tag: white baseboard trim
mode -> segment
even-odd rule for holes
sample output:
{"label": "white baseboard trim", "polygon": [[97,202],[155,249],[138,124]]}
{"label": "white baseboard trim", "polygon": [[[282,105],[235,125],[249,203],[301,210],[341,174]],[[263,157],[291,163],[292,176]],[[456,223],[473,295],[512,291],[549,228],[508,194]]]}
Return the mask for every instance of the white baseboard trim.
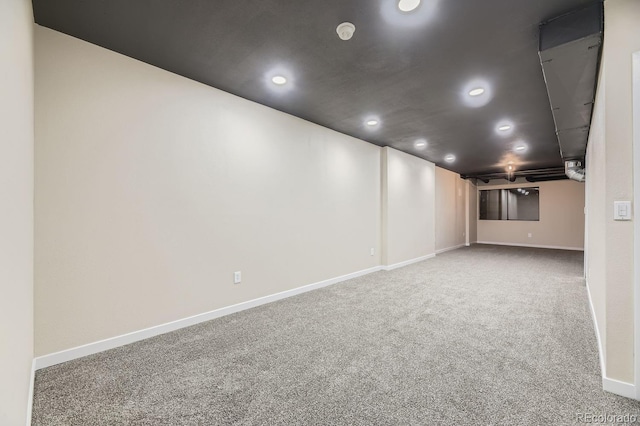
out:
{"label": "white baseboard trim", "polygon": [[32,360],[30,378],[29,391],[27,403],[26,426],[31,426],[33,401],[35,379],[36,363],[35,359]]}
{"label": "white baseboard trim", "polygon": [[394,264],[390,265],[382,266],[381,269],[386,271],[390,271],[399,268],[428,259],[435,257],[435,253],[434,253],[432,254],[431,254],[412,259]]}
{"label": "white baseboard trim", "polygon": [[458,249],[465,246],[467,244],[460,244],[458,245],[442,249],[436,250],[436,254],[441,254],[450,251]]}
{"label": "white baseboard trim", "polygon": [[629,383],[623,382],[603,376],[602,382],[603,384],[603,389],[608,392],[613,393],[625,397],[636,400],[637,398],[636,393],[636,389],[635,385]]}
{"label": "white baseboard trim", "polygon": [[341,276],[266,296],[178,320],[106,339],[35,358],[34,362],[35,366],[34,370],[41,369],[125,345],[207,321],[293,296],[382,270],[381,265]]}
{"label": "white baseboard trim", "polygon": [[561,250],[580,251],[584,251],[584,248],[574,247],[559,246],[545,245],[523,244],[513,243],[497,242],[483,241],[478,241],[477,244],[498,245],[505,246],[526,247],[533,248],[556,249]]}
{"label": "white baseboard trim", "polygon": [[636,386],[633,384],[612,379],[607,377],[606,372],[606,365],[604,357],[604,350],[602,343],[594,308],[593,302],[588,281],[586,286],[591,315],[593,322],[597,341],[602,379],[603,390],[612,393],[632,399],[637,399]]}

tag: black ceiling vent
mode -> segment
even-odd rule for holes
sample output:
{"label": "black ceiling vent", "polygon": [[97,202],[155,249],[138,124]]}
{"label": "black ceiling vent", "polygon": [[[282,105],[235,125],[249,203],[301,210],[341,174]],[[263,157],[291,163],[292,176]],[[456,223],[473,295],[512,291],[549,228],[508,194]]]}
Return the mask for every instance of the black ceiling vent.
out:
{"label": "black ceiling vent", "polygon": [[498,179],[505,179],[511,182],[515,182],[517,178],[524,178],[529,182],[539,182],[546,181],[565,180],[569,178],[565,172],[565,168],[561,167],[551,167],[549,168],[522,170],[513,172],[501,172],[481,174],[471,175],[462,175],[462,179],[476,179],[488,184],[491,180]]}
{"label": "black ceiling vent", "polygon": [[556,132],[563,160],[583,160],[585,155],[596,89],[599,62],[602,48],[604,21],[603,3],[599,2],[586,8],[566,14],[541,24],[540,29],[539,54],[556,128]]}

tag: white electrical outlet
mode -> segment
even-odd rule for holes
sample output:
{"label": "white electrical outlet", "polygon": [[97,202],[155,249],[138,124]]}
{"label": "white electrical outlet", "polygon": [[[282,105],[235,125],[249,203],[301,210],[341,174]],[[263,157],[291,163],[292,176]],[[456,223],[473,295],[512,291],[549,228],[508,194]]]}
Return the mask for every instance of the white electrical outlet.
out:
{"label": "white electrical outlet", "polygon": [[241,283],[241,271],[238,271],[234,272],[234,284],[238,284]]}
{"label": "white electrical outlet", "polygon": [[374,256],[375,252],[374,248],[371,248],[370,251],[370,255],[373,256]]}
{"label": "white electrical outlet", "polygon": [[531,238],[532,237],[532,233],[528,233],[528,238]]}

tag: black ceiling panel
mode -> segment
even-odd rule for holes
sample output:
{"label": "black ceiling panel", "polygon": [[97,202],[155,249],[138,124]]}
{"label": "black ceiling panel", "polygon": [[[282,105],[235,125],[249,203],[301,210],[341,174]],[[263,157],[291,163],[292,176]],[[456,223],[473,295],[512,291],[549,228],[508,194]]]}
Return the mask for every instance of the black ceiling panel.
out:
{"label": "black ceiling panel", "polygon": [[[415,12],[403,14],[397,8],[397,0],[326,0],[321,2],[277,0],[33,0],[35,22],[189,78],[381,146],[390,146],[423,158],[464,175],[503,171],[508,161],[513,161],[520,170],[562,166],[562,160],[538,55],[539,23],[594,2],[589,0],[423,0]],[[465,86],[476,78],[484,81],[491,100],[482,107],[469,107]],[[289,75],[290,91],[274,91],[268,77],[275,71]],[[354,38],[342,42],[334,30],[344,20],[356,25]],[[509,135],[498,134],[494,128],[500,120],[509,120],[514,126]],[[381,123],[374,131],[363,124],[368,116],[378,116]],[[412,144],[422,137],[428,141],[428,148],[418,151]],[[444,155],[454,153],[457,161],[450,164],[443,162]],[[526,152],[516,153],[513,148],[520,143],[528,145]]]}

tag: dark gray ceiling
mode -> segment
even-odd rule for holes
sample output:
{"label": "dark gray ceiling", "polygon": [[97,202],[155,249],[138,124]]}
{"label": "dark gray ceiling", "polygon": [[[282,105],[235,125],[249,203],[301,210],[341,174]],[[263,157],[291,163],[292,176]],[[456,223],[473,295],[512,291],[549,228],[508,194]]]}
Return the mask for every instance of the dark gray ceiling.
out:
{"label": "dark gray ceiling", "polygon": [[[403,14],[396,8],[397,0],[327,0],[321,1],[251,0],[33,0],[35,22],[198,81],[381,146],[387,145],[423,158],[464,175],[504,171],[508,160],[521,170],[563,166],[538,54],[538,26],[541,22],[593,3],[589,0],[424,0],[415,12]],[[484,80],[491,95],[488,103],[481,107],[468,107],[465,86],[475,79]],[[350,41],[341,41],[336,34],[336,26],[345,20],[354,23],[357,31]],[[510,120],[515,127],[510,135],[498,135],[494,128],[500,120]],[[279,89],[268,80],[275,72],[287,75],[291,81]],[[367,128],[363,121],[373,115],[382,123],[375,129]],[[528,144],[528,150],[521,155],[512,151],[518,140]],[[421,137],[429,141],[426,150],[414,149],[413,142]],[[442,159],[451,152],[457,159],[450,165]]]}

